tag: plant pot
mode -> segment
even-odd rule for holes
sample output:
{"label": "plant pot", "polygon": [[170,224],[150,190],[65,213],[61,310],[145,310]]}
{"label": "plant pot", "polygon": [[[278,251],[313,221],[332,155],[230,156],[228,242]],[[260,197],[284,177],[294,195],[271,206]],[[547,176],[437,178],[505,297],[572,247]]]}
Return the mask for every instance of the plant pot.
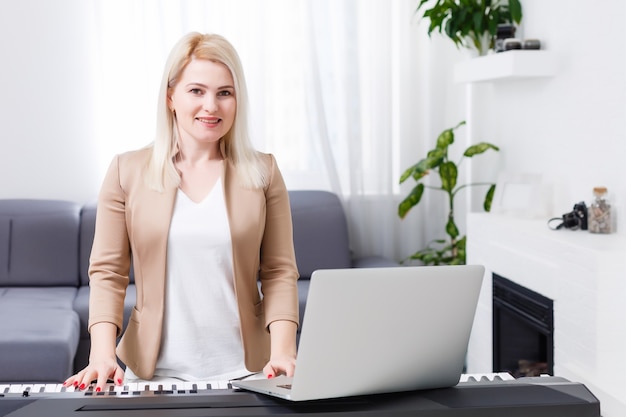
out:
{"label": "plant pot", "polygon": [[488,54],[491,46],[491,35],[487,32],[477,36],[473,34],[472,37],[467,39],[467,45],[473,52],[477,56],[483,56]]}

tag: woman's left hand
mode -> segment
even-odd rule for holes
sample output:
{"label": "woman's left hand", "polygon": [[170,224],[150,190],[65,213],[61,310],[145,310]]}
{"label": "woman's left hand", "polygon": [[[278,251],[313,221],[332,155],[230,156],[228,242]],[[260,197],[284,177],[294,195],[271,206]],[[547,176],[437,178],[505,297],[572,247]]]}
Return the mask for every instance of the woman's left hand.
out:
{"label": "woman's left hand", "polygon": [[283,320],[279,320],[271,323],[269,327],[271,338],[271,351],[270,360],[262,370],[267,378],[271,378],[283,374],[291,378],[294,374],[296,362],[296,336],[297,326],[294,322]]}
{"label": "woman's left hand", "polygon": [[292,356],[288,355],[279,355],[281,356],[272,357],[265,367],[263,369],[264,374],[268,378],[272,378],[279,375],[285,375],[289,377],[293,377],[295,369],[296,362],[296,358]]}

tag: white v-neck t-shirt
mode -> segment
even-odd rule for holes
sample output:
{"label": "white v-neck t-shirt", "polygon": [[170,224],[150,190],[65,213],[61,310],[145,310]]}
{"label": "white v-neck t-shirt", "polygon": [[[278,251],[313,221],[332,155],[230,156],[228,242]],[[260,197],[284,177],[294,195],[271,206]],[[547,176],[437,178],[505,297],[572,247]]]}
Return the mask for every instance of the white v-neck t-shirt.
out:
{"label": "white v-neck t-shirt", "polygon": [[196,203],[179,189],[177,193],[168,239],[165,307],[162,342],[154,376],[179,378],[185,380],[226,380],[249,374],[245,367],[238,308],[233,281],[232,250],[230,231],[221,182],[219,180],[203,201]]}

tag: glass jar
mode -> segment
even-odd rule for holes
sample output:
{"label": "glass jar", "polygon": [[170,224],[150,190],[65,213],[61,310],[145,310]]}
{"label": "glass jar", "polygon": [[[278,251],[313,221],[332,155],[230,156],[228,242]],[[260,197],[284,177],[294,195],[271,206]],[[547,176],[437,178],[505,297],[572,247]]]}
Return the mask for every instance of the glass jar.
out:
{"label": "glass jar", "polygon": [[607,199],[607,187],[594,187],[593,192],[594,198],[589,207],[588,212],[588,228],[589,232],[594,233],[607,234],[612,232],[611,206]]}

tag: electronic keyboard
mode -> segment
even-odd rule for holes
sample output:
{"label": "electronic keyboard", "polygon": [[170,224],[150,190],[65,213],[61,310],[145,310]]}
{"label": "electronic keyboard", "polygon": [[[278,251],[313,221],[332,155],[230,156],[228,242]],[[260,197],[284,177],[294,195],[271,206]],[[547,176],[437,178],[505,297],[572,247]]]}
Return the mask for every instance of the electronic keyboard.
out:
{"label": "electronic keyboard", "polygon": [[[82,391],[72,386],[66,387],[61,384],[50,383],[0,384],[0,395],[7,397],[33,397],[62,396],[66,397],[93,396],[103,397],[108,396],[139,396],[162,395],[185,395],[196,394],[212,390],[233,389],[230,381],[200,381],[184,382],[175,383],[132,383],[120,385],[107,384],[102,391],[96,392],[92,384]],[[502,381],[515,379],[508,373],[487,373],[483,374],[463,374],[460,379],[460,383],[484,381]]]}
{"label": "electronic keyboard", "polygon": [[171,384],[146,384],[108,385],[104,391],[95,392],[92,386],[82,391],[56,384],[0,384],[0,417],[114,417],[119,416],[130,417],[239,416],[300,416],[315,417],[353,415],[377,417],[381,415],[393,417],[416,415],[423,417],[487,417],[516,416],[551,417],[556,416],[600,417],[600,402],[583,384],[556,377],[547,376],[516,379],[505,373],[463,375],[456,386],[442,389],[424,390],[300,402],[296,403],[233,388],[228,381],[200,381]]}

